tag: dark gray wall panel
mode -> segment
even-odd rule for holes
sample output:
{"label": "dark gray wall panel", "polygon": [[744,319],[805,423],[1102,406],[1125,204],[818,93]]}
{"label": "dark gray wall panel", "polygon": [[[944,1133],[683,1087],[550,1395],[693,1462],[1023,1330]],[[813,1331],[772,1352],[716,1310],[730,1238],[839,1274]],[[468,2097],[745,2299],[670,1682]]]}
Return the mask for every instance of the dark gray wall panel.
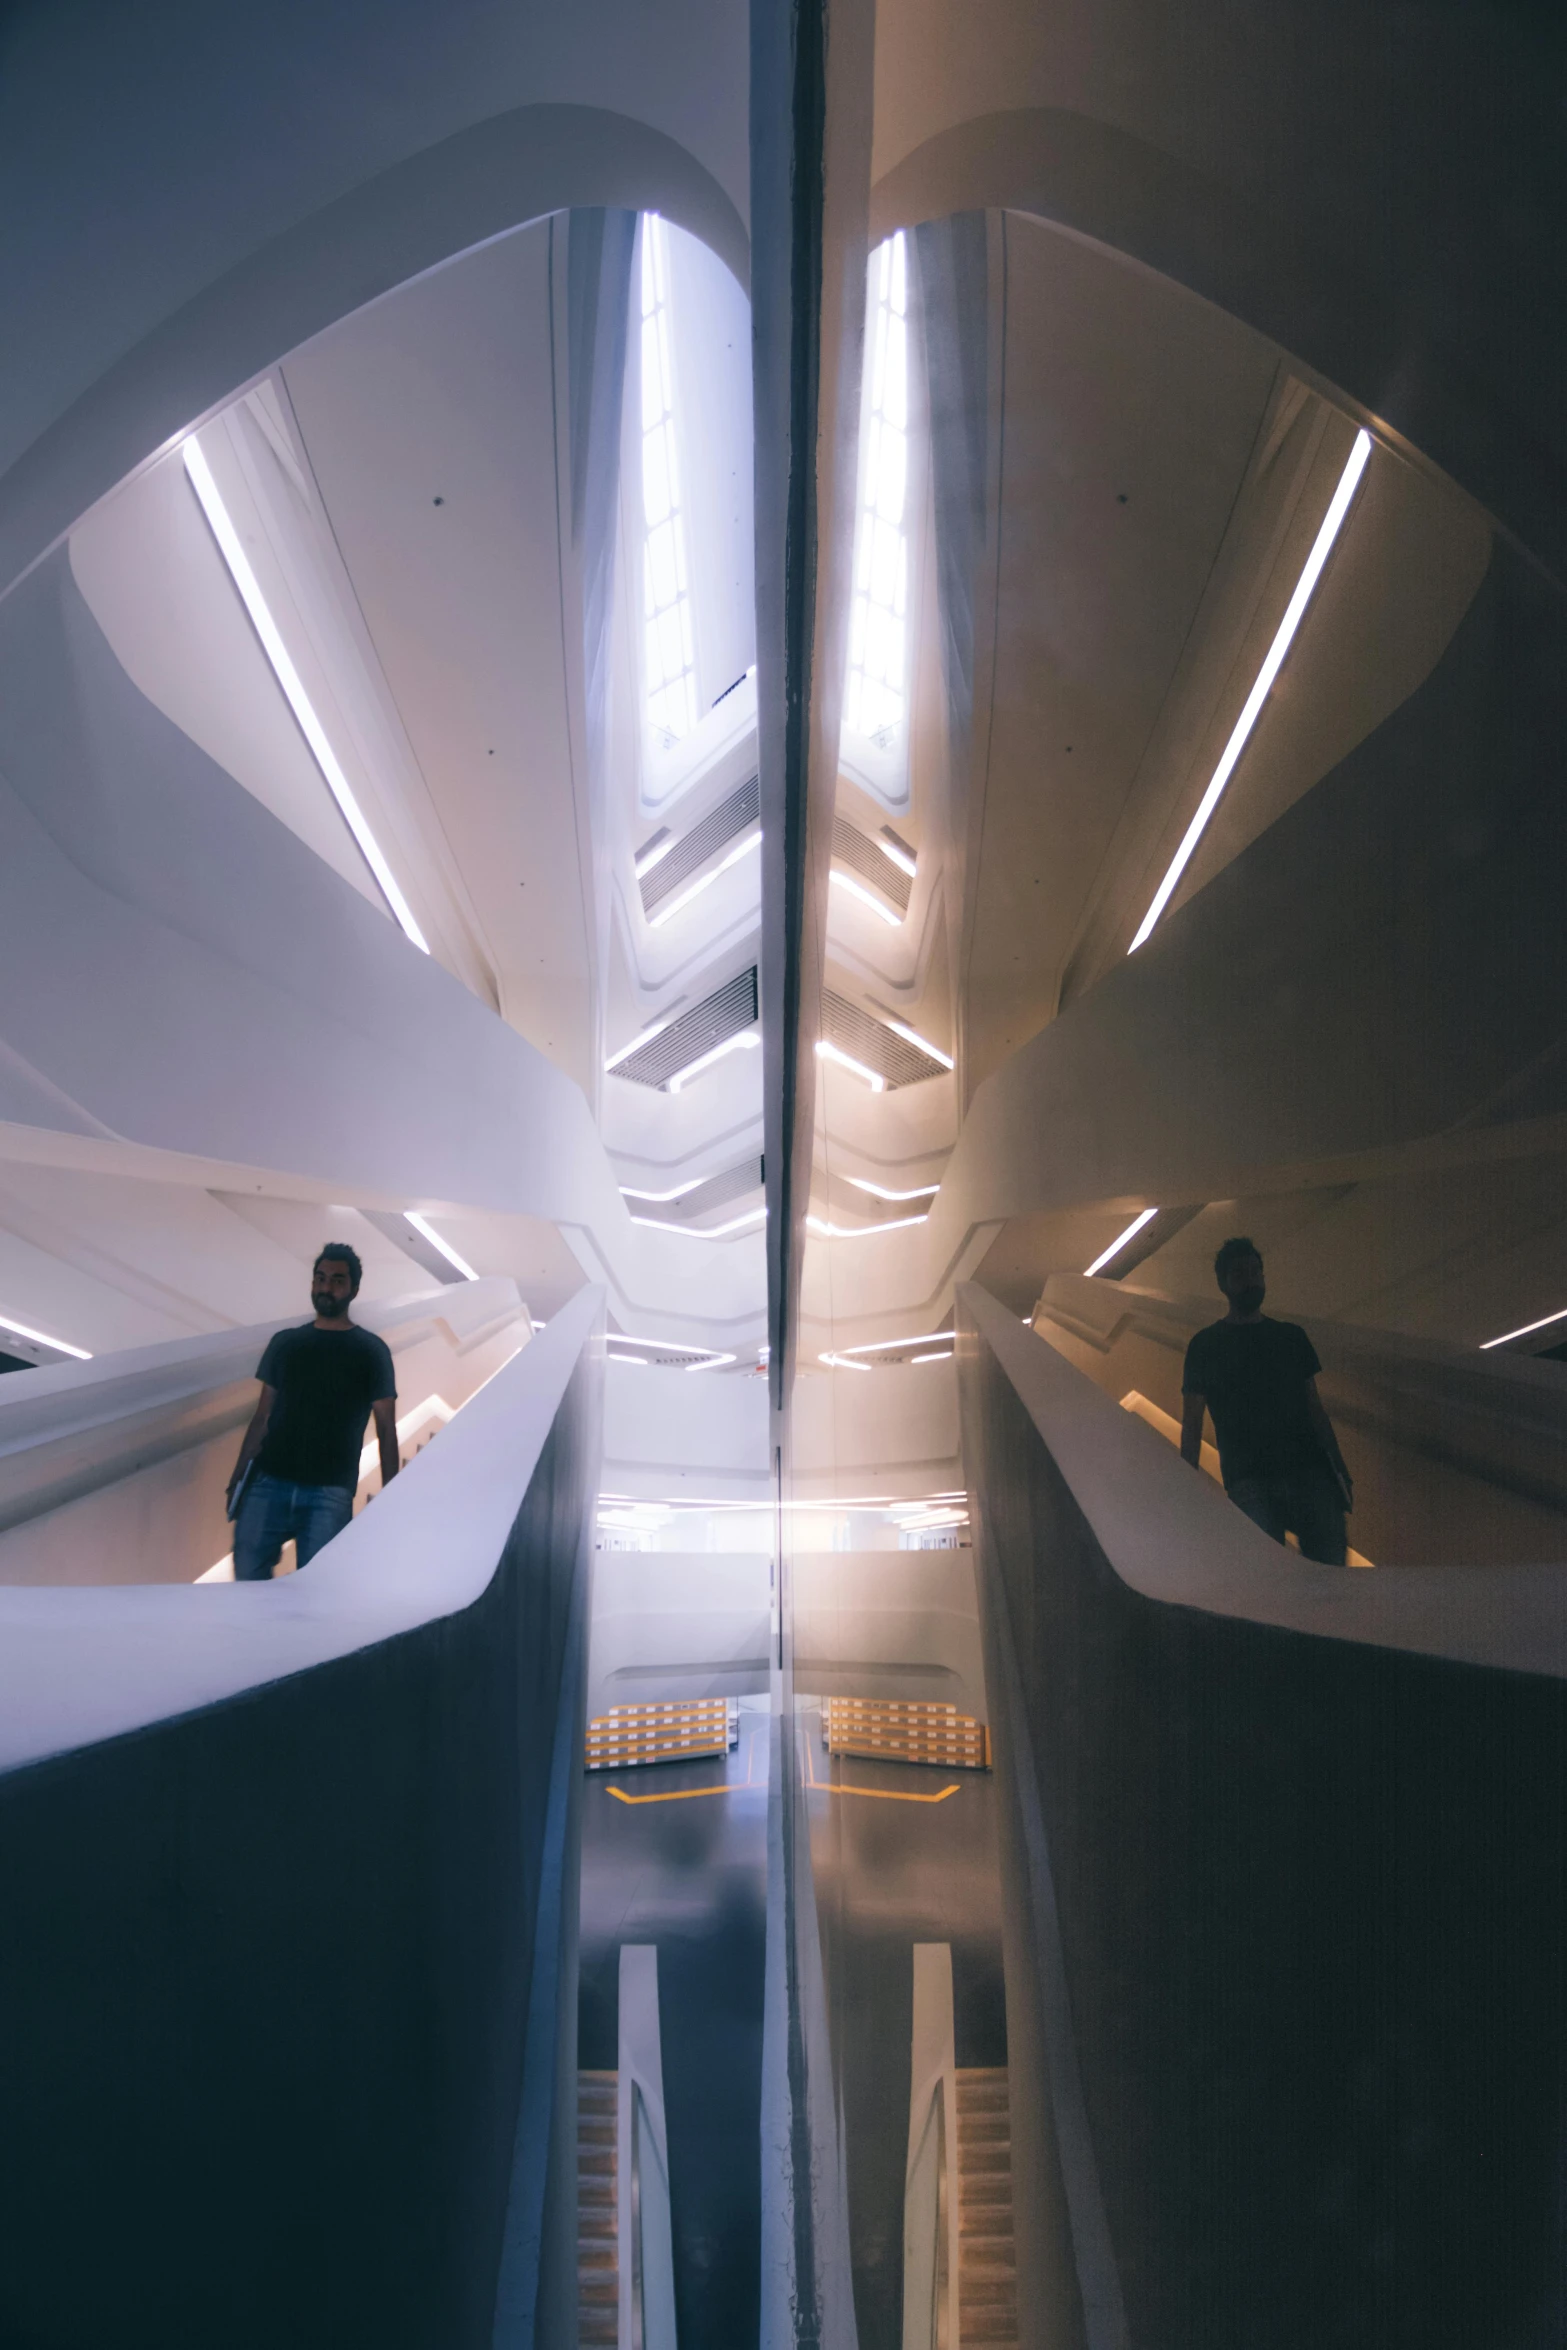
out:
{"label": "dark gray wall panel", "polygon": [[410,2350],[488,2350],[509,2200],[508,2279],[513,2309],[560,2303],[562,2258],[574,2263],[571,2196],[513,2176],[519,2109],[532,2118],[522,2142],[569,2138],[575,2048],[573,1825],[583,1671],[585,1531],[598,1460],[597,1370],[586,1358],[573,1375],[492,1584],[462,1612],[229,1702],[0,1780],[0,1858],[10,1921],[0,1945],[0,2339],[19,2350],[171,2350],[172,2345],[378,2344]]}
{"label": "dark gray wall panel", "polygon": [[[1176,2350],[1321,2350],[1325,2344],[1420,2350],[1559,2344],[1564,2317],[1560,2154],[1567,2111],[1567,2023],[1560,1993],[1567,1950],[1567,1691],[1559,1680],[1419,1656],[1152,1600],[1119,1577],[1007,1370],[971,1322],[963,1352],[965,1447],[977,1504],[981,1601],[992,1651],[1009,1638],[1017,1674],[991,1683],[999,1771],[1028,1773],[1010,1800],[1014,1814],[1037,1803],[1058,1912],[1075,2056],[1132,2342]],[[1092,1432],[1085,1411],[1072,1435],[1078,1488]],[[1059,2049],[1049,2050],[1033,2091],[1044,2109]],[[1273,1585],[1259,1557],[1258,1616],[1269,1610]]]}

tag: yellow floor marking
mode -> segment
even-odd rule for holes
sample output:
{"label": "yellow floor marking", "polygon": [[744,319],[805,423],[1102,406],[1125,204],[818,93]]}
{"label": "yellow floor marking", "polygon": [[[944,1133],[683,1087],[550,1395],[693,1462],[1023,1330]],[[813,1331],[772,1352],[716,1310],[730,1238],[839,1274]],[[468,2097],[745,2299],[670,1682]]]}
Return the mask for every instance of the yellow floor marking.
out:
{"label": "yellow floor marking", "polygon": [[[606,1793],[625,1804],[641,1805],[681,1800],[691,1800],[709,1796],[724,1796],[736,1791],[736,1786],[726,1785],[713,1788],[691,1789],[641,1795],[631,1795],[614,1786],[605,1788]],[[749,1785],[747,1781],[736,1783],[741,1786]]]}
{"label": "yellow floor marking", "polygon": [[747,1770],[744,1780],[712,1788],[686,1789],[643,1795],[631,1795],[614,1786],[606,1786],[604,1792],[625,1804],[637,1805],[724,1795],[753,1787],[756,1742],[759,1733],[753,1731],[746,1742]]}
{"label": "yellow floor marking", "polygon": [[851,1796],[925,1804],[935,1804],[961,1792],[960,1784],[954,1783],[938,1792],[928,1794],[913,1792],[866,1789],[845,1785],[813,1781],[810,1783],[820,1791],[839,1796]]}

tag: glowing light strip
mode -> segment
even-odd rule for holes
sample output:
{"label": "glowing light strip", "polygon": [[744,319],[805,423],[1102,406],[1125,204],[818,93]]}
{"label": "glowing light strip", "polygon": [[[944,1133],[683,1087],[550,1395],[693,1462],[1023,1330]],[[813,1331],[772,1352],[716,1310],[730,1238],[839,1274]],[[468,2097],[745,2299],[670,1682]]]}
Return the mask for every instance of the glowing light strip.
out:
{"label": "glowing light strip", "polygon": [[955,1338],[955,1331],[950,1330],[946,1332],[923,1334],[907,1338],[865,1343],[842,1351],[855,1355],[881,1351],[901,1350],[913,1346],[938,1344]]}
{"label": "glowing light strip", "polygon": [[685,1196],[715,1178],[704,1176],[689,1181],[669,1191],[663,1192],[648,1192],[620,1185],[621,1197],[635,1199],[655,1204],[665,1204]]}
{"label": "glowing light strip", "polygon": [[634,876],[640,880],[670,853],[676,845],[675,837],[671,832],[667,837],[645,848],[634,860],[633,868]]}
{"label": "glowing light strip", "polygon": [[670,1014],[654,1023],[640,1033],[604,1063],[606,1074],[612,1071],[671,1025],[674,1015]]}
{"label": "glowing light strip", "polygon": [[423,1216],[415,1212],[405,1211],[405,1220],[458,1271],[467,1279],[475,1280],[481,1277],[455,1250],[438,1235]]}
{"label": "glowing light strip", "polygon": [[1487,1351],[1567,1319],[1567,1307],[1481,1344],[1481,1351]]}
{"label": "glowing light strip", "polygon": [[1162,914],[1192,856],[1243,751],[1286,656],[1324,568],[1371,453],[1371,436],[1363,428],[1357,436],[1312,548],[1261,669],[1191,823],[1127,952],[1134,953],[1146,940]]}
{"label": "glowing light strip", "polygon": [[895,1033],[950,1071],[954,1066],[954,1059],[907,1024],[898,1019],[889,1017],[886,1023]]}
{"label": "glowing light strip", "polygon": [[915,1217],[883,1221],[858,1227],[840,1227],[809,1214],[805,1220],[807,1229],[820,1236],[836,1239],[865,1237],[872,1234],[923,1225],[929,1217]]}
{"label": "glowing light strip", "polygon": [[919,1198],[935,1197],[940,1185],[923,1186],[908,1190],[897,1190],[885,1188],[865,1179],[845,1178],[848,1183],[868,1194],[886,1201],[900,1203]]}
{"label": "glowing light strip", "polygon": [[884,830],[875,843],[884,856],[911,879],[917,878],[917,868],[915,859],[889,838]]}
{"label": "glowing light strip", "polygon": [[632,1216],[629,1221],[641,1228],[656,1229],[706,1241],[722,1238],[765,1221],[768,1210],[763,1206],[718,1227],[698,1227],[670,1221]]}
{"label": "glowing light strip", "polygon": [[854,1059],[828,1040],[817,1040],[815,1051],[817,1056],[845,1069],[863,1080],[874,1094],[885,1091],[885,1078]]}
{"label": "glowing light strip", "polygon": [[950,1348],[944,1351],[929,1353],[912,1357],[912,1363],[919,1364],[952,1360],[954,1350]]}
{"label": "glowing light strip", "polygon": [[866,887],[837,867],[832,867],[829,877],[831,884],[846,891],[864,904],[889,926],[898,928],[901,924],[901,916],[885,904]]}
{"label": "glowing light strip", "polygon": [[671,1094],[678,1094],[693,1077],[702,1072],[733,1051],[756,1048],[762,1041],[755,1030],[745,1030],[715,1046],[668,1079],[668,1089]]}
{"label": "glowing light strip", "polygon": [[32,1342],[44,1345],[75,1359],[84,1360],[94,1359],[89,1350],[85,1350],[42,1332],[6,1315],[0,1314],[0,1328]]}
{"label": "glowing light strip", "polygon": [[430,948],[369,828],[285,646],[199,444],[192,437],[183,444],[184,465],[226,565],[250,617],[271,668],[292,709],[319,768],[396,921],[410,940],[427,955]]}
{"label": "glowing light strip", "polygon": [[762,832],[758,827],[738,844],[718,863],[649,918],[649,928],[660,928],[686,907],[724,873],[761,844]]}
{"label": "glowing light strip", "polygon": [[867,1372],[874,1366],[855,1360],[850,1356],[827,1351],[819,1356],[819,1360],[830,1367],[855,1369]]}
{"label": "glowing light strip", "polygon": [[1156,1206],[1143,1210],[1097,1258],[1084,1270],[1087,1277],[1097,1273],[1117,1255],[1159,1212]]}
{"label": "glowing light strip", "polygon": [[734,1354],[708,1348],[646,1336],[625,1336],[615,1333],[606,1333],[606,1343],[611,1346],[629,1345],[647,1347],[659,1353],[676,1353],[690,1355],[700,1359],[686,1367],[696,1370],[722,1366],[738,1359]]}

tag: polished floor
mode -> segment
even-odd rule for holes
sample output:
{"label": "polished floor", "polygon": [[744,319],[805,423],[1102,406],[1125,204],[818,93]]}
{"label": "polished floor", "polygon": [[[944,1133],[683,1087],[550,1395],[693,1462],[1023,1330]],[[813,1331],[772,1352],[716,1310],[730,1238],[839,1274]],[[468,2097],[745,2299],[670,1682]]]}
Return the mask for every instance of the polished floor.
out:
{"label": "polished floor", "polygon": [[956,2064],[961,2068],[997,2068],[1007,2063],[993,1780],[989,1773],[827,1757],[815,1708],[802,1712],[800,1728],[810,1805],[813,1872],[847,2163],[851,2251],[859,2350],[902,2350],[903,2189],[908,2148],[915,1942],[949,1943],[952,1951]]}
{"label": "polished floor", "polygon": [[757,2339],[759,2314],[761,2052],[766,1899],[767,1705],[765,1699],[743,1702],[739,1746],[724,1760],[590,1775],[585,1787],[581,1895],[579,2063],[584,2069],[614,2069],[618,2060],[618,1953],[623,1943],[654,1943],[658,1949],[661,2034],[673,2228],[677,2323],[681,2350],[734,2350]]}

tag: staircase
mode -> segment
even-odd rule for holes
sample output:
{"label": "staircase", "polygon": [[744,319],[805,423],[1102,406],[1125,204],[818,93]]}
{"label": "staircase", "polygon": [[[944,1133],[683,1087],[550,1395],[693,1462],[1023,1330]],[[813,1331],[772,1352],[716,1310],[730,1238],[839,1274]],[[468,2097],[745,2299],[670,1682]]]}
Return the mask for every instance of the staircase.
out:
{"label": "staircase", "polygon": [[1014,2350],[1018,2340],[1017,2291],[1012,2201],[1008,2076],[1005,2068],[958,2069],[956,2083],[959,2220],[959,2339],[964,2350]]}
{"label": "staircase", "polygon": [[578,2080],[579,2341],[583,2350],[617,2344],[619,2289],[618,2273],[617,2136],[618,2076],[615,2071],[579,2071]]}

